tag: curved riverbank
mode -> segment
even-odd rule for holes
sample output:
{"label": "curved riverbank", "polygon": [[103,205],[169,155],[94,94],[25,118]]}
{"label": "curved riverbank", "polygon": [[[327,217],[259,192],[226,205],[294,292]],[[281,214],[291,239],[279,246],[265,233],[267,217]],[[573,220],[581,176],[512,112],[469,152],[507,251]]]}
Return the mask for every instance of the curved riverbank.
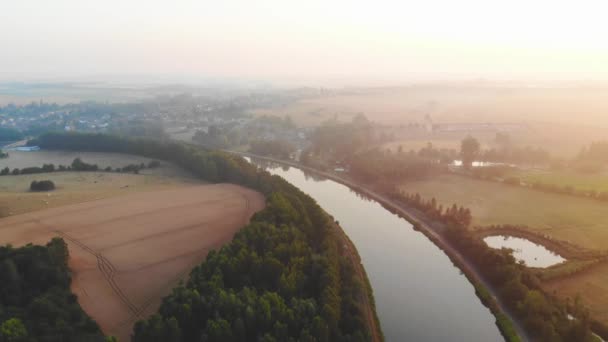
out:
{"label": "curved riverbank", "polygon": [[444,252],[469,280],[474,287],[478,296],[482,301],[492,312],[495,316],[497,325],[505,336],[512,336],[515,331],[524,341],[528,339],[521,326],[516,324],[512,325],[509,321],[513,321],[513,317],[506,308],[500,301],[494,289],[492,289],[475,268],[442,236],[441,231],[442,227],[438,224],[427,219],[415,209],[407,208],[403,204],[393,201],[363,185],[359,184],[339,175],[321,171],[297,164],[293,162],[258,156],[246,153],[238,153],[241,155],[289,166],[332,180],[345,186],[368,198],[372,199],[383,206],[384,208],[414,224],[415,228],[422,233]]}

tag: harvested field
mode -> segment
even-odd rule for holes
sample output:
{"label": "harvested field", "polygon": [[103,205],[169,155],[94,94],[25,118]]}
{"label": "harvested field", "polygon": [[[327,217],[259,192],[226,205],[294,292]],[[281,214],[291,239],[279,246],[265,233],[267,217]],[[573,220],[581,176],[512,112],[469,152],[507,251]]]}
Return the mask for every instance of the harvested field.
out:
{"label": "harvested field", "polygon": [[55,236],[62,236],[70,246],[70,268],[74,271],[72,288],[84,310],[99,323],[104,333],[117,336],[121,341],[128,341],[133,323],[156,312],[163,297],[198,264],[204,259],[208,252],[231,240],[234,234],[245,225],[253,214],[264,207],[264,199],[261,194],[245,188],[229,184],[217,184],[187,187],[151,192],[143,192],[38,211],[6,218],[0,220],[0,243],[18,246],[30,243],[43,244]]}
{"label": "harvested field", "polygon": [[[0,176],[0,217],[22,214],[33,211],[117,196],[129,194],[136,192],[155,191],[184,186],[200,185],[201,181],[195,178],[183,177],[167,177],[155,175],[151,175],[96,172],[57,172],[40,174],[11,176]],[[56,185],[56,190],[49,192],[29,192],[30,183],[35,180],[52,180]]]}

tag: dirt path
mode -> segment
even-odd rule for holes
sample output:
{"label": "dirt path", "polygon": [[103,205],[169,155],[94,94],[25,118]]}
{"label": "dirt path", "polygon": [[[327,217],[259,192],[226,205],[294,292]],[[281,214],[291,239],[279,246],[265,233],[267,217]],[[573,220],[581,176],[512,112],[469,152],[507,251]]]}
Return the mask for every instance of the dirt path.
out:
{"label": "dirt path", "polygon": [[100,326],[105,334],[117,336],[120,341],[129,341],[133,323],[156,312],[162,300],[179,281],[187,277],[192,268],[203,260],[208,252],[231,240],[234,234],[247,223],[252,215],[263,208],[265,202],[262,195],[252,190],[230,184],[213,184],[139,193],[48,209],[0,219],[0,241],[18,246],[30,243],[45,244],[54,236],[64,237],[70,252],[70,268],[73,273],[72,289],[82,307]]}
{"label": "dirt path", "polygon": [[325,177],[332,180],[347,186],[352,189],[362,193],[403,216],[411,223],[416,223],[420,228],[420,230],[458,264],[461,270],[478,282],[489,291],[491,295],[496,302],[500,311],[506,315],[513,324],[514,328],[520,339],[524,342],[531,340],[523,328],[500,299],[497,290],[490,285],[476,268],[456,249],[449,243],[431,222],[427,218],[411,209],[384,196],[358,183],[335,174],[318,170],[292,162],[240,152],[228,151],[227,152],[255,158],[290,166]]}

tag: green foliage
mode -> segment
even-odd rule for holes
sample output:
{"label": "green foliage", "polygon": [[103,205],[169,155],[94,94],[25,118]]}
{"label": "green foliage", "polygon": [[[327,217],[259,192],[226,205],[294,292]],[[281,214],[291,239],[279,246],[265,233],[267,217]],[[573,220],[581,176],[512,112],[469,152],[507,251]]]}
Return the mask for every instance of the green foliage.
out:
{"label": "green foliage", "polygon": [[250,143],[250,152],[258,155],[267,156],[283,159],[290,159],[291,154],[295,152],[296,148],[287,141],[275,140],[255,140]]}
{"label": "green foliage", "polygon": [[15,318],[11,318],[3,323],[0,327],[0,340],[8,342],[25,342],[28,334],[26,328],[23,323],[19,319]]}
{"label": "green foliage", "polygon": [[24,138],[23,134],[19,131],[11,128],[4,127],[0,127],[0,141],[15,141],[20,140]]}
{"label": "green foliage", "polygon": [[30,245],[16,249],[9,246],[0,247],[0,323],[0,342],[15,341],[31,342],[38,341],[58,342],[103,341],[104,339],[97,325],[82,310],[78,304],[76,298],[70,291],[70,277],[67,265],[68,255],[67,245],[61,238],[55,238],[45,246],[36,246]]}
{"label": "green foliage", "polygon": [[31,182],[30,186],[30,190],[33,191],[42,192],[47,191],[51,191],[55,189],[55,183],[49,180],[37,181],[35,180]]}
{"label": "green foliage", "polygon": [[94,164],[88,164],[84,162],[79,158],[75,158],[72,163],[71,166],[72,170],[77,171],[96,171],[99,169],[98,165]]}
{"label": "green foliage", "polygon": [[[446,236],[477,268],[493,286],[499,289],[499,293],[502,300],[510,309],[519,321],[523,323],[525,329],[535,341],[592,341],[589,315],[585,309],[579,306],[568,308],[557,301],[545,295],[540,288],[540,282],[533,273],[518,263],[508,250],[496,250],[489,247],[480,239],[471,234],[468,230],[460,226],[452,225],[446,231]],[[567,314],[572,313],[576,318],[571,320]],[[503,324],[501,317],[497,317],[498,323]]]}
{"label": "green foliage", "polygon": [[445,170],[445,167],[427,158],[409,154],[393,154],[374,149],[355,154],[349,158],[350,170],[351,175],[366,182],[372,182],[380,180],[387,182],[398,182],[408,180],[423,179],[437,174]]}
{"label": "green foliage", "polygon": [[465,168],[471,168],[473,161],[479,156],[481,148],[479,141],[471,136],[467,136],[461,143],[461,151],[462,161]]}
{"label": "green foliage", "polygon": [[135,325],[133,338],[134,342],[175,341],[350,341],[371,340],[360,299],[363,291],[360,280],[349,265],[350,259],[344,252],[333,223],[314,200],[281,178],[258,169],[240,158],[216,151],[207,151],[181,143],[120,137],[97,134],[54,134],[42,135],[34,144],[48,148],[128,153],[172,161],[205,180],[213,182],[230,182],[256,189],[267,196],[267,207],[253,217],[250,224],[237,233],[232,242],[208,255],[206,261],[193,270],[187,283],[174,289],[171,295],[164,299],[158,314]]}

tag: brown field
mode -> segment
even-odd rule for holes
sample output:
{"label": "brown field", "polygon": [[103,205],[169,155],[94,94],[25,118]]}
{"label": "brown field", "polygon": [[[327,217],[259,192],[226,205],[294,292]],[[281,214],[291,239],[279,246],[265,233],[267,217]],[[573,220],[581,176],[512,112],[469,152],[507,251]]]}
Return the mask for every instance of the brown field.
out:
{"label": "brown field", "polygon": [[[153,175],[94,172],[57,172],[51,173],[0,177],[0,217],[20,214],[38,210],[45,209],[138,192],[156,191],[175,187],[197,185],[202,184],[199,180],[189,177],[169,177]],[[35,180],[52,180],[56,185],[56,190],[51,192],[29,192],[30,183]]]}
{"label": "brown field", "polygon": [[142,192],[38,211],[0,219],[0,241],[18,246],[30,243],[43,244],[55,236],[62,236],[68,244],[71,256],[70,267],[73,272],[72,288],[84,310],[99,323],[104,333],[117,336],[121,341],[128,341],[133,323],[156,312],[162,299],[193,267],[204,259],[208,252],[231,240],[233,236],[250,218],[253,213],[263,208],[264,200],[262,194],[232,184],[217,184],[183,187],[153,192]]}

